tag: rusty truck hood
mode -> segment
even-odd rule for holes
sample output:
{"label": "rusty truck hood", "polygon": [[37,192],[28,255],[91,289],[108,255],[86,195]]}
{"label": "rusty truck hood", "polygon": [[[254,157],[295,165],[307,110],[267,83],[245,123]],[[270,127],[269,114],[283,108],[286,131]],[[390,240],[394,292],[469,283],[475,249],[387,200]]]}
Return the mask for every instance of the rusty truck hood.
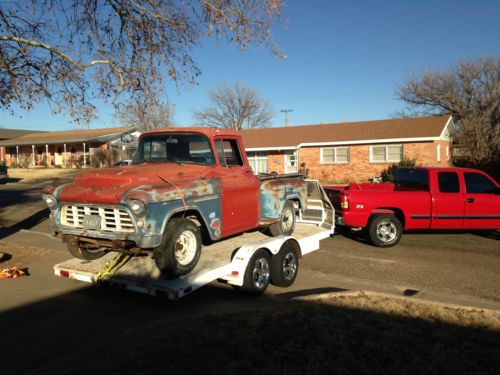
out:
{"label": "rusty truck hood", "polygon": [[139,164],[121,167],[93,169],[82,173],[76,176],[73,182],[63,187],[60,192],[58,198],[61,201],[87,203],[118,204],[121,202],[123,195],[132,189],[142,186],[169,184],[174,190],[177,183],[188,180],[196,180],[205,177],[211,172],[212,168],[208,166],[185,164],[181,165],[173,163],[159,163],[157,164]]}

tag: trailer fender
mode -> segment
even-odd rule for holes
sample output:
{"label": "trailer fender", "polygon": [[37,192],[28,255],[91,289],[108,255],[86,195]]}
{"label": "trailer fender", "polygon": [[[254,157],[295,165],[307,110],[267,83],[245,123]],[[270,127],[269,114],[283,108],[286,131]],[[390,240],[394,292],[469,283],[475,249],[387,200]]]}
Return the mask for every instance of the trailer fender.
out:
{"label": "trailer fender", "polygon": [[[233,255],[231,263],[231,273],[225,279],[230,285],[243,286],[243,278],[247,267],[251,258],[256,251],[260,249],[264,249],[272,256],[276,255],[280,250],[285,242],[290,241],[295,241],[300,250],[300,245],[298,241],[292,237],[275,237],[257,244],[240,247]],[[300,256],[301,258],[303,252],[299,251]]]}

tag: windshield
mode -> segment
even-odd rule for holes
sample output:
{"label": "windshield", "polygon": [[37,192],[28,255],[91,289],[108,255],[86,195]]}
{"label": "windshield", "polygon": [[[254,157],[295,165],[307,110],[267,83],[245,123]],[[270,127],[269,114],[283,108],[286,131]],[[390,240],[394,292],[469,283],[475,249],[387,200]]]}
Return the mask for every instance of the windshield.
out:
{"label": "windshield", "polygon": [[139,145],[133,160],[133,164],[147,162],[170,162],[191,164],[214,165],[214,158],[208,138],[202,134],[174,133],[164,133],[162,134],[152,134],[143,136],[140,141]]}

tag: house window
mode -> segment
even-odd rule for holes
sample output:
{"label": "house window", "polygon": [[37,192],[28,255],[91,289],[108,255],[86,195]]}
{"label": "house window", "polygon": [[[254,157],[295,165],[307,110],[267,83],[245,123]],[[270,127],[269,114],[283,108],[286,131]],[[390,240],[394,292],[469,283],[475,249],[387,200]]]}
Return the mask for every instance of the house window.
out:
{"label": "house window", "polygon": [[376,146],[370,146],[370,162],[374,163],[393,162],[398,162],[402,161],[403,149],[402,145],[378,145]]}
{"label": "house window", "polygon": [[266,152],[248,152],[247,155],[248,160],[251,167],[254,173],[254,174],[263,173],[268,173],[268,153]]}
{"label": "house window", "polygon": [[320,160],[321,164],[345,163],[349,163],[349,147],[330,147],[326,148],[321,148],[320,155]]}

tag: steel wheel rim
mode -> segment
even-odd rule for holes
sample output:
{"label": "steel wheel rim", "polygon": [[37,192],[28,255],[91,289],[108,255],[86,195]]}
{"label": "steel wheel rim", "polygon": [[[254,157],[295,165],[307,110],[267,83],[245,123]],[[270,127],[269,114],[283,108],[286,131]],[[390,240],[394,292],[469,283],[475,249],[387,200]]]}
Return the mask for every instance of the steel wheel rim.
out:
{"label": "steel wheel rim", "polygon": [[182,265],[186,265],[190,263],[194,258],[196,254],[197,246],[197,240],[195,234],[192,232],[187,230],[180,233],[175,244],[175,256],[178,263]]}
{"label": "steel wheel rim", "polygon": [[270,269],[269,262],[264,258],[260,258],[256,260],[253,272],[253,281],[255,286],[259,289],[265,287],[268,283],[270,275]]}
{"label": "steel wheel rim", "polygon": [[284,278],[287,280],[291,280],[295,276],[297,269],[297,258],[294,253],[290,252],[284,257],[283,264],[283,270],[282,268]]}
{"label": "steel wheel rim", "polygon": [[292,209],[288,207],[284,209],[281,221],[282,228],[285,233],[289,232],[291,229],[293,225],[294,213],[293,209]]}
{"label": "steel wheel rim", "polygon": [[376,231],[377,236],[382,242],[387,243],[393,242],[397,235],[397,228],[395,224],[391,221],[389,220],[385,220],[380,222],[377,226]]}

